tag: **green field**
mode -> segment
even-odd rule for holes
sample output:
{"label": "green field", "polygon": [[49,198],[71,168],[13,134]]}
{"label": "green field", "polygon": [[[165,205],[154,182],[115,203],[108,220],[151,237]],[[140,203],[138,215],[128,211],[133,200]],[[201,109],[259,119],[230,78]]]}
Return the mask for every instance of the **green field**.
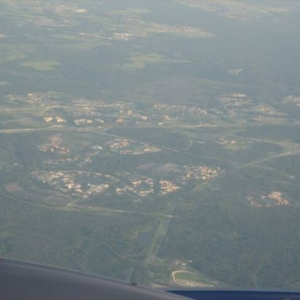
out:
{"label": "green field", "polygon": [[176,283],[188,286],[189,284],[193,285],[197,285],[203,287],[211,287],[215,286],[216,282],[210,280],[205,276],[191,272],[187,271],[176,271],[172,273],[172,275]]}
{"label": "green field", "polygon": [[143,69],[148,65],[154,64],[158,64],[163,62],[167,62],[168,60],[164,57],[160,55],[156,54],[148,53],[150,54],[132,54],[130,60],[130,62],[128,63],[123,64],[122,69],[131,71],[135,70],[139,70]]}
{"label": "green field", "polygon": [[30,62],[26,62],[19,64],[22,66],[26,67],[30,67],[34,69],[34,70],[41,71],[51,71],[55,69],[56,68],[61,65],[59,62],[55,61],[28,61]]}

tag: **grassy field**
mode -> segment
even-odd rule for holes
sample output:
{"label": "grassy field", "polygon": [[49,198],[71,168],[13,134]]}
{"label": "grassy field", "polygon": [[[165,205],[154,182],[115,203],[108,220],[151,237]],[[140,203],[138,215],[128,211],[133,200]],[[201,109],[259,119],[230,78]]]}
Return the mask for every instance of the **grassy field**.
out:
{"label": "grassy field", "polygon": [[213,287],[215,283],[210,280],[208,280],[205,276],[191,272],[182,270],[183,271],[179,270],[172,273],[172,278],[174,282],[180,285],[186,286],[201,287]]}
{"label": "grassy field", "polygon": [[57,67],[61,65],[59,62],[55,61],[27,61],[29,62],[22,63],[19,65],[26,67],[30,67],[38,71],[49,71],[53,70]]}
{"label": "grassy field", "polygon": [[0,48],[0,64],[11,61],[18,60],[26,58],[26,54],[25,54],[19,50],[12,46],[8,45],[2,45]]}
{"label": "grassy field", "polygon": [[147,65],[151,64],[155,64],[167,61],[163,56],[157,54],[151,53],[147,54],[137,54],[135,55],[133,54],[128,63],[123,64],[123,65],[121,68],[125,70],[137,70],[144,69]]}

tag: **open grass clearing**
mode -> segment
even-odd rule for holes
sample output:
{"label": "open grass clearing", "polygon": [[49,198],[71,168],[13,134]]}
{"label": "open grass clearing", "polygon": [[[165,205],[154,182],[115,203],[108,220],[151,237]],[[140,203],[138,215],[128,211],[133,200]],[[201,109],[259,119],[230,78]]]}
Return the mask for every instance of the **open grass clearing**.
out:
{"label": "open grass clearing", "polygon": [[177,284],[182,286],[193,287],[213,287],[214,283],[203,275],[184,270],[180,270],[172,272],[172,278],[173,282]]}
{"label": "open grass clearing", "polygon": [[61,65],[60,62],[54,61],[30,61],[22,63],[19,65],[26,67],[30,67],[38,71],[49,71],[53,70],[57,67]]}
{"label": "open grass clearing", "polygon": [[126,70],[139,70],[144,69],[147,65],[151,64],[155,64],[168,61],[167,59],[160,55],[152,53],[148,53],[150,54],[132,54],[131,58],[130,58],[128,63],[123,64],[120,68]]}

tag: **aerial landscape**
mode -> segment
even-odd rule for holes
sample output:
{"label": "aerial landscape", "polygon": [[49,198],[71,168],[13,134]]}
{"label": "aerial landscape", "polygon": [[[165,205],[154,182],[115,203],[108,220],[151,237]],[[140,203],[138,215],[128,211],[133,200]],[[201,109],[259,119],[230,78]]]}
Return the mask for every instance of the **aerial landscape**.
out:
{"label": "aerial landscape", "polygon": [[299,252],[300,248],[299,220],[300,216],[300,24],[299,20],[300,4],[297,0],[101,0],[57,0],[53,1],[2,0],[0,6],[0,256],[77,270],[157,288],[172,286],[205,288],[220,287],[281,288],[300,288]]}

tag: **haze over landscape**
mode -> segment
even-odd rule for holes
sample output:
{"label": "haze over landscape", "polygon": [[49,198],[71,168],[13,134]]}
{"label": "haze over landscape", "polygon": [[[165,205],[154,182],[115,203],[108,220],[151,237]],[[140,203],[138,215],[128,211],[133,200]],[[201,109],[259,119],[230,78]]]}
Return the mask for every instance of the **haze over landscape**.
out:
{"label": "haze over landscape", "polygon": [[300,233],[299,229],[300,209],[300,3],[295,0],[75,0],[34,1],[28,0],[1,0],[0,8],[0,257],[22,260],[73,269],[152,287],[175,286],[198,287],[300,288]]}

